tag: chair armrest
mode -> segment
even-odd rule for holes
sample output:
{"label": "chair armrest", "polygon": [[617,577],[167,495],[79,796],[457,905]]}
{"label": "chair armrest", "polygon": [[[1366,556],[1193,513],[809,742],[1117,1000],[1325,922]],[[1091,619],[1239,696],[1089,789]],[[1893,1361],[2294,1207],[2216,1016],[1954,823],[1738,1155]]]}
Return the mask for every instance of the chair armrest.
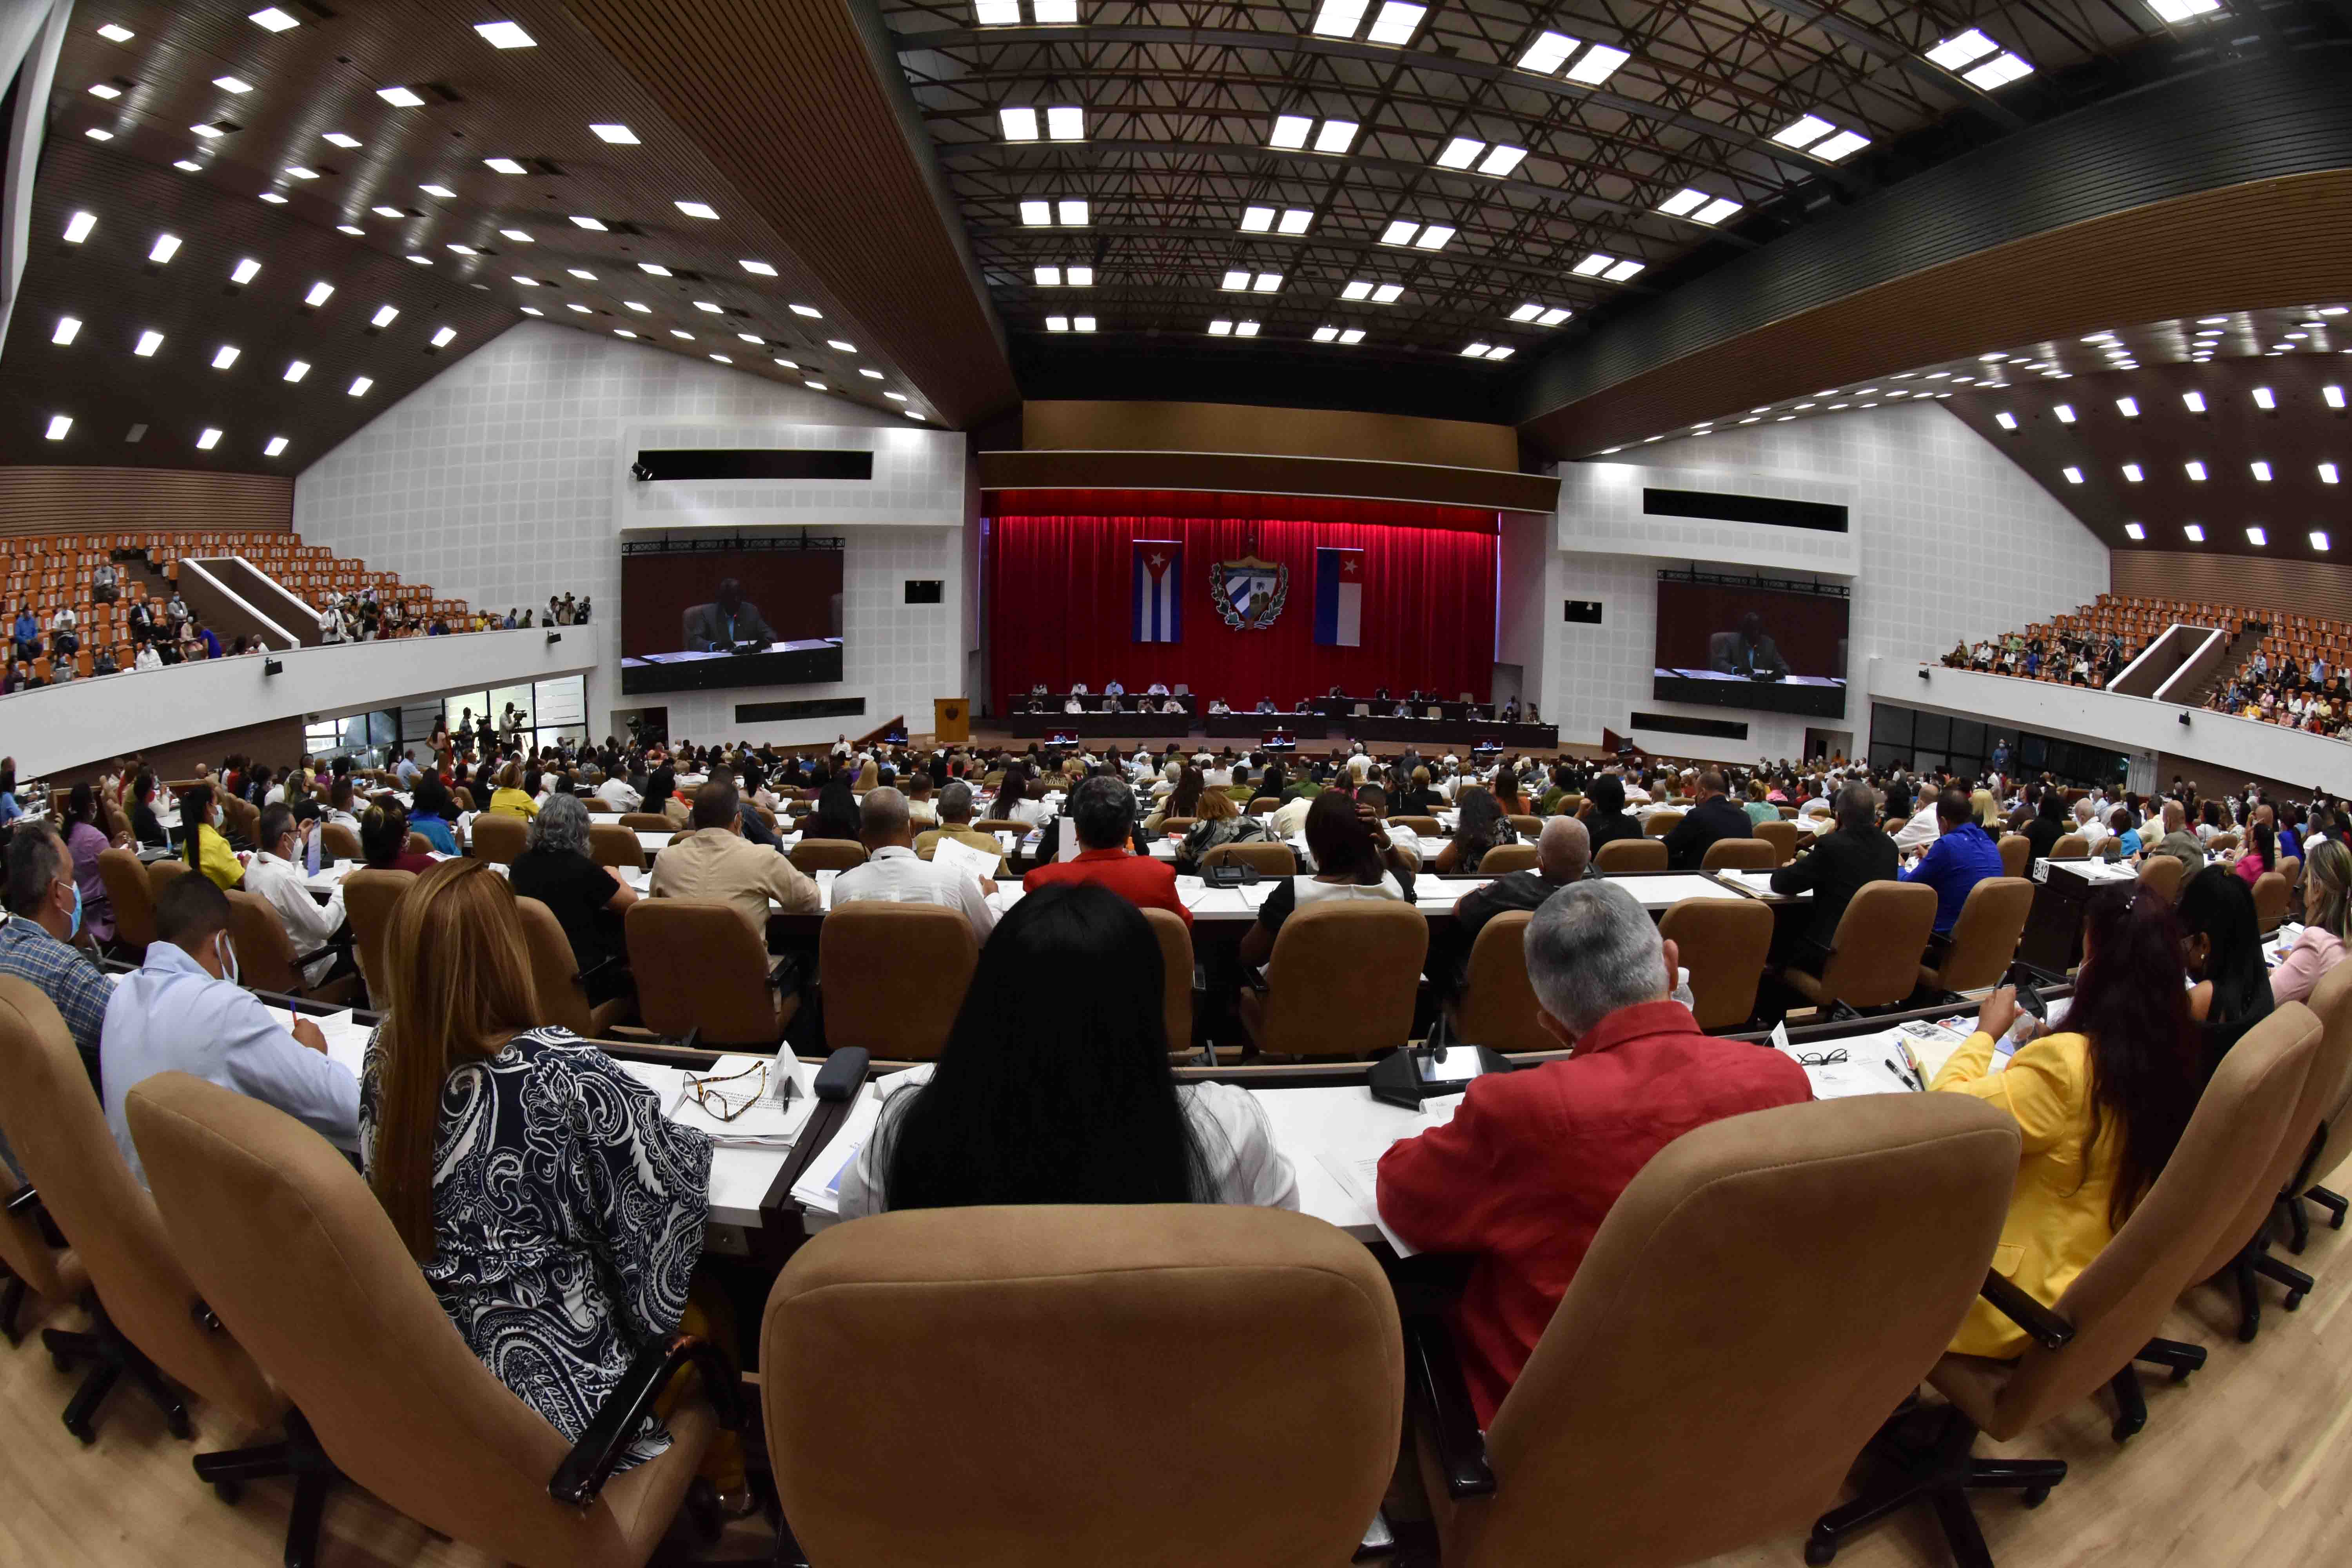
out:
{"label": "chair armrest", "polygon": [[20,1187],[5,1203],[5,1212],[12,1216],[23,1216],[38,1206],[40,1203],[39,1195],[35,1187],[28,1184]]}
{"label": "chair armrest", "polygon": [[742,1430],[742,1412],[736,1371],[727,1356],[707,1342],[691,1335],[678,1334],[642,1351],[558,1468],[549,1485],[550,1495],[560,1502],[584,1509],[595,1500],[664,1389],[679,1370],[690,1364],[698,1370],[722,1427],[732,1432]]}
{"label": "chair armrest", "polygon": [[1981,1297],[2029,1335],[2042,1348],[2053,1352],[2064,1348],[2075,1335],[2075,1328],[2002,1276],[1989,1272],[1979,1292]]}
{"label": "chair armrest", "polygon": [[290,964],[299,971],[312,962],[322,957],[350,955],[354,946],[354,942],[350,939],[340,941],[331,941],[313,950],[295,955]]}
{"label": "chair armrest", "polygon": [[1436,1452],[1449,1499],[1459,1500],[1493,1494],[1496,1483],[1455,1349],[1442,1320],[1425,1316],[1409,1320],[1404,1330],[1409,1398]]}

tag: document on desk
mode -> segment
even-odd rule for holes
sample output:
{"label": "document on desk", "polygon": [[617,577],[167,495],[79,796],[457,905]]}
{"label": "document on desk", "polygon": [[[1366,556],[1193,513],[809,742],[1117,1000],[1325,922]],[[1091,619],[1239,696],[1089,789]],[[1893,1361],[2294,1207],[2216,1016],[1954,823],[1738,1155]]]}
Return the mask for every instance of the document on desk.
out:
{"label": "document on desk", "polygon": [[704,1132],[724,1148],[790,1149],[814,1112],[814,1100],[806,1091],[788,1096],[783,1087],[787,1080],[769,1058],[746,1055],[722,1055],[708,1072],[682,1074],[679,1094],[666,1114],[673,1123]]}
{"label": "document on desk", "polygon": [[[1718,869],[1710,874],[1720,879],[1737,884],[1760,895],[1771,894],[1771,871],[1759,869]],[[1810,898],[1811,892],[1808,890],[1795,897]]]}
{"label": "document on desk", "polygon": [[979,879],[992,879],[1001,858],[999,855],[982,849],[955,838],[944,836],[936,841],[933,852],[933,863]]}
{"label": "document on desk", "polygon": [[[1360,1142],[1316,1150],[1314,1158],[1343,1190],[1368,1212],[1382,1236],[1401,1258],[1414,1256],[1417,1250],[1396,1234],[1381,1216],[1377,1203],[1377,1170],[1381,1158],[1402,1137],[1391,1137],[1373,1142]],[[1402,1135],[1410,1137],[1449,1123],[1465,1097],[1461,1093],[1425,1100],[1422,1102],[1423,1116]]]}
{"label": "document on desk", "polygon": [[871,1093],[861,1093],[852,1101],[848,1114],[832,1140],[813,1158],[791,1190],[793,1197],[809,1210],[828,1215],[838,1215],[841,1179],[876,1128],[882,1101]]}
{"label": "document on desk", "polygon": [[1423,908],[1452,909],[1466,895],[1489,885],[1490,879],[1453,880],[1423,876],[1414,881],[1414,902]]}
{"label": "document on desk", "polygon": [[1806,1072],[1815,1099],[1822,1100],[1874,1094],[1923,1091],[1927,1080],[1899,1028],[1794,1045],[1788,1039],[1785,1025],[1776,1026],[1769,1041],[1773,1047],[1797,1062]]}
{"label": "document on desk", "polygon": [[[310,1016],[310,1019],[326,1037],[329,1058],[342,1066],[356,1079],[362,1075],[365,1047],[373,1031],[373,1026],[356,1022],[352,1009],[346,1008],[328,1015]],[[290,1019],[280,1017],[279,1022],[290,1025]]]}

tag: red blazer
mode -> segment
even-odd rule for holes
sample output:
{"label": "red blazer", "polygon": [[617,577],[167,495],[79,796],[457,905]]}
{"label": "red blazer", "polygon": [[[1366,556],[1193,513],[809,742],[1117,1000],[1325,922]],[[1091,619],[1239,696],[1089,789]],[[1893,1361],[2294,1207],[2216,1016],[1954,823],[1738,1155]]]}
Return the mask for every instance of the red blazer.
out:
{"label": "red blazer", "polygon": [[1377,1199],[1381,1217],[1404,1239],[1423,1250],[1474,1254],[1476,1260],[1454,1314],[1454,1328],[1479,1422],[1487,1426],[1534,1348],[1617,1197],[1652,1156],[1685,1131],[1718,1119],[1811,1099],[1804,1069],[1769,1047],[1707,1037],[1683,1005],[1661,1000],[1619,1009],[1579,1039],[1573,1058],[1474,1081],[1450,1123],[1393,1145],[1378,1167]]}
{"label": "red blazer", "polygon": [[1174,912],[1190,929],[1192,917],[1176,893],[1173,868],[1151,858],[1135,856],[1124,847],[1083,850],[1067,862],[1054,862],[1030,869],[1023,879],[1024,892],[1050,885],[1092,882],[1101,884],[1139,907],[1156,907]]}

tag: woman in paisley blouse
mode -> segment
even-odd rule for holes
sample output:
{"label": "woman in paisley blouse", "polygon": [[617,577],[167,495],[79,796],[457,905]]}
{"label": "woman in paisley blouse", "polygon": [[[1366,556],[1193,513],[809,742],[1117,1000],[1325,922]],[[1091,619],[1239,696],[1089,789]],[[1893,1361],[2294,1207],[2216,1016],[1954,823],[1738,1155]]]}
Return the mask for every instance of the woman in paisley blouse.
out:
{"label": "woman in paisley blouse", "polygon": [[[396,909],[387,944],[390,1008],[364,1054],[360,1125],[363,1172],[460,1333],[488,1369],[571,1441],[580,1436],[642,1348],[705,1325],[687,1297],[703,1247],[712,1144],[705,1134],[667,1122],[657,1097],[598,1049],[559,1027],[541,1026],[523,932],[509,886],[478,859],[452,858],[422,876]],[[723,1492],[742,1492],[740,1448],[724,1441],[705,1471]],[[669,1435],[649,1417],[621,1464],[625,1468],[666,1450]]]}

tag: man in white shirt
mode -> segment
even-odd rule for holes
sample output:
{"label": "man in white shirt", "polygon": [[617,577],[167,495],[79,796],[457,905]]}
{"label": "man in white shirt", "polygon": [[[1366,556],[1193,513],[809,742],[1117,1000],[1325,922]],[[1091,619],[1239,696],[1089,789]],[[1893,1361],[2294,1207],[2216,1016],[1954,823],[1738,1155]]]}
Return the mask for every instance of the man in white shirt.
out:
{"label": "man in white shirt", "polygon": [[1159,711],[1164,714],[1181,713],[1184,711],[1182,705],[1177,699],[1171,696],[1163,697]]}
{"label": "man in white shirt", "polygon": [[1066,699],[1063,711],[1066,714],[1079,714],[1085,712],[1086,710],[1078,696],[1073,695]]}
{"label": "man in white shirt", "polygon": [[2090,799],[2076,801],[2074,810],[2074,832],[2084,837],[2086,852],[2095,854],[2103,841],[2112,835]]}
{"label": "man in white shirt", "polygon": [[1147,694],[1155,697],[1164,697],[1169,695],[1169,689],[1164,682],[1154,681],[1148,688]]}
{"label": "man in white shirt", "polygon": [[1931,846],[1939,836],[1936,791],[1923,790],[1926,799],[1925,803],[1893,837],[1898,851],[1906,853]]}
{"label": "man in white shirt", "polygon": [[416,766],[412,750],[404,752],[394,770],[403,790],[413,792],[422,771]]}
{"label": "man in white shirt", "polygon": [[139,670],[159,669],[164,666],[162,658],[152,642],[142,646],[133,661],[133,668]]}
{"label": "man in white shirt", "polygon": [[1207,710],[1211,716],[1222,716],[1230,713],[1229,706],[1220,698],[1212,700]]}
{"label": "man in white shirt", "polygon": [[913,826],[905,797],[895,788],[878,786],[866,792],[860,804],[860,838],[870,857],[865,864],[839,872],[832,888],[832,907],[837,910],[845,903],[866,900],[933,904],[959,910],[971,925],[976,942],[985,942],[997,916],[985,900],[996,884],[947,866],[919,859],[913,847]]}
{"label": "man in white shirt", "polygon": [[150,944],[142,969],[123,978],[108,1003],[100,1046],[103,1105],[109,1124],[133,1174],[144,1182],[143,1170],[125,1120],[124,1099],[131,1089],[155,1073],[181,1070],[277,1107],[347,1149],[357,1148],[359,1086],[348,1069],[328,1058],[326,1039],[316,1024],[306,1018],[290,1022],[237,984],[235,952],[227,937],[227,897],[205,876],[193,874],[173,879],[155,898],[157,941]]}
{"label": "man in white shirt", "polygon": [[[322,947],[344,923],[342,891],[339,885],[323,906],[304,888],[304,859],[310,835],[319,829],[316,823],[298,824],[289,807],[275,803],[261,812],[258,832],[260,849],[247,866],[242,889],[264,899],[277,913],[299,956]],[[301,967],[306,985],[316,986],[325,980],[335,965],[338,954],[325,953]]]}
{"label": "man in white shirt", "polygon": [[331,603],[320,612],[317,622],[322,645],[339,645],[344,641],[344,629],[342,615],[339,607]]}
{"label": "man in white shirt", "polygon": [[1070,688],[1070,692],[1075,696],[1084,696],[1088,694],[1090,689],[1083,682],[1073,682]]}
{"label": "man in white shirt", "polygon": [[1231,767],[1213,763],[1204,769],[1203,781],[1206,787],[1216,789],[1229,788],[1234,781]]}
{"label": "man in white shirt", "polygon": [[638,810],[642,803],[642,794],[630,786],[625,777],[617,772],[608,775],[596,788],[592,796],[609,811],[625,814]]}

